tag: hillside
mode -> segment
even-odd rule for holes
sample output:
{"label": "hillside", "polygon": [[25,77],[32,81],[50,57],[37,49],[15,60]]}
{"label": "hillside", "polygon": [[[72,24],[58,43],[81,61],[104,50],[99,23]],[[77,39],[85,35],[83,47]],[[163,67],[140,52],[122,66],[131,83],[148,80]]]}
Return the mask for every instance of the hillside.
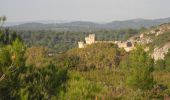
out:
{"label": "hillside", "polygon": [[[11,26],[11,28],[18,29],[23,29],[21,30],[27,29],[42,30],[46,29],[59,30],[70,30],[68,31],[75,30],[85,30],[85,31],[101,29],[122,29],[133,28],[138,29],[142,27],[144,27],[148,28],[152,26],[159,25],[161,24],[170,22],[170,18],[166,18],[162,19],[156,19],[152,20],[144,19],[134,19],[122,21],[115,21],[107,23],[99,24],[99,23],[84,21],[78,21],[62,23],[45,23],[44,22],[43,20],[42,22],[33,22],[27,23]],[[47,22],[49,21],[46,21],[45,22]]]}
{"label": "hillside", "polygon": [[149,50],[152,54],[152,55],[155,60],[164,59],[165,55],[167,54],[169,49],[170,49],[170,23],[166,23],[168,24],[163,24],[156,26],[153,27],[149,29],[145,30],[142,32],[141,33],[141,34],[134,36],[130,38],[131,41],[135,41],[136,42],[144,45],[149,48]]}
{"label": "hillside", "polygon": [[[30,47],[21,40],[19,35],[17,36],[15,32],[11,34],[11,31],[7,30],[0,30],[1,37],[0,64],[0,99],[5,100],[18,100],[19,97],[22,100],[42,99],[45,100],[49,99],[60,100],[77,100],[75,99],[84,100],[116,100],[114,99],[123,100],[160,100],[170,98],[170,52],[165,55],[165,59],[155,63],[151,56],[150,52],[145,52],[143,46],[138,45],[133,49],[129,52],[127,52],[114,43],[109,43],[107,42],[103,43],[104,39],[109,40],[116,36],[116,34],[113,35],[111,31],[108,36],[109,31],[103,33],[102,38],[97,38],[103,42],[94,43],[84,48],[73,48],[61,53],[56,53],[52,50],[42,45],[37,47],[37,45],[33,46],[31,43],[38,39],[42,40],[36,44],[39,44],[44,42],[48,44],[51,40],[56,39],[56,43],[61,41],[57,40],[63,40],[68,41],[68,42],[82,40],[86,33],[80,35],[80,33],[62,33],[62,32],[54,34],[50,37],[48,35],[44,37],[44,31],[34,31],[31,36],[31,31],[27,31],[23,37],[29,40],[32,38],[34,39],[30,41]],[[169,44],[169,24],[165,24],[146,30],[140,31],[143,34],[137,35],[134,33],[139,32],[135,30],[126,30],[121,32],[125,33],[129,31],[129,34],[136,35],[136,36],[130,39],[134,41],[142,44],[149,47],[160,46],[162,49],[162,44],[166,49]],[[63,48],[67,48],[70,44],[67,45]],[[156,43],[159,39],[161,42]],[[37,32],[41,33],[38,36]],[[67,37],[74,36],[71,38]],[[52,47],[55,43],[51,45]],[[64,43],[63,41],[60,43]],[[40,39],[44,38],[43,40]]]}

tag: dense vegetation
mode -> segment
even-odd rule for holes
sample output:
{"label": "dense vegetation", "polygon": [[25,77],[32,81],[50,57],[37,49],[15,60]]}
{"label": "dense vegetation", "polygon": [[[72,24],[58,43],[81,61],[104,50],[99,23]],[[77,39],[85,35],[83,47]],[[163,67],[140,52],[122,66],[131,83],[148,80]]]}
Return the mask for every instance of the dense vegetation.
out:
{"label": "dense vegetation", "polygon": [[160,60],[156,61],[155,68],[157,70],[161,70],[170,71],[170,49],[168,53],[165,57],[165,60]]}
{"label": "dense vegetation", "polygon": [[170,32],[167,32],[161,35],[156,37],[154,36],[150,36],[153,40],[153,42],[149,45],[152,47],[156,46],[159,47],[163,46],[164,45],[169,42],[170,42],[170,37],[169,39],[170,35]]}
{"label": "dense vegetation", "polygon": [[[44,47],[44,45],[38,46],[33,46],[34,42],[31,39],[37,39],[35,34],[28,40],[21,39],[20,36],[16,35],[15,38],[8,38],[12,36],[13,32],[11,30],[7,36],[4,28],[1,28],[1,38],[3,38],[3,41],[1,41],[0,52],[0,99],[5,100],[11,100],[9,99],[18,100],[18,99],[25,100],[52,100],[76,100],[74,99],[83,100],[92,100],[97,99],[111,100],[115,99],[122,100],[139,100],[162,99],[165,97],[170,96],[170,76],[169,66],[170,52],[166,55],[165,60],[162,64],[155,63],[148,53],[144,51],[143,46],[139,45],[132,51],[128,53],[122,48],[118,48],[115,44],[101,43],[90,45],[85,48],[81,49],[75,48],[69,50],[63,53],[54,53],[55,49]],[[71,39],[69,38],[73,38],[75,42],[84,36],[80,33],[71,33],[77,35],[69,35],[61,32],[58,38],[61,42],[65,38],[64,42]],[[22,40],[27,41],[32,41],[28,47]],[[42,40],[45,44],[50,42],[43,37]],[[54,36],[60,33],[56,33],[49,36],[50,37]],[[157,70],[157,68],[163,67],[161,66],[165,66],[161,69]],[[48,37],[47,35],[43,34],[42,36]],[[108,35],[107,39],[112,35]],[[38,37],[41,36],[38,32]],[[21,37],[25,36],[22,33]],[[39,41],[40,40],[36,40],[35,43]],[[105,37],[106,35],[102,35]]]}
{"label": "dense vegetation", "polygon": [[[77,46],[78,41],[83,41],[85,36],[86,36],[90,33],[87,32],[81,31],[63,31],[45,30],[14,30],[10,32],[16,32],[17,34],[21,36],[24,41],[25,44],[30,47],[33,45],[38,46],[45,46],[49,48],[55,49],[56,52],[64,52],[72,48],[78,47]],[[120,30],[98,30],[91,32],[97,35],[96,36],[97,40],[125,40],[129,38],[131,36],[137,34],[139,30],[133,29],[124,29]]]}

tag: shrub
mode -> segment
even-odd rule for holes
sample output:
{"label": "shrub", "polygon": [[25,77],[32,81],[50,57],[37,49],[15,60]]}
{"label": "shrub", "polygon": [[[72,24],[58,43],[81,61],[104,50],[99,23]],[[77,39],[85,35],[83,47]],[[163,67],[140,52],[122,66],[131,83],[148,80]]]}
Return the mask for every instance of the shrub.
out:
{"label": "shrub", "polygon": [[136,49],[131,52],[129,56],[129,60],[126,62],[129,63],[124,66],[128,67],[126,72],[127,79],[126,80],[127,85],[133,88],[138,89],[149,89],[153,87],[153,82],[154,84],[152,72],[153,72],[153,63],[154,65],[153,59],[150,58],[149,54],[146,53],[141,46],[138,46]]}

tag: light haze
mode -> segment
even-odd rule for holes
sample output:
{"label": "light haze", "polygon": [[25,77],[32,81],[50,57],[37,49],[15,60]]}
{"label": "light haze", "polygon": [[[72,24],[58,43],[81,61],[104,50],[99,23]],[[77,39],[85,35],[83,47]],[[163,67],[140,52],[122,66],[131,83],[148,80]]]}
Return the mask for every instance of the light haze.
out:
{"label": "light haze", "polygon": [[75,20],[84,21],[105,22],[107,22],[117,20],[124,20],[138,18],[152,19],[170,17],[170,0],[0,0],[0,15],[4,15],[7,16],[8,20],[13,22],[20,21],[27,21],[48,20],[58,20],[77,21]]}

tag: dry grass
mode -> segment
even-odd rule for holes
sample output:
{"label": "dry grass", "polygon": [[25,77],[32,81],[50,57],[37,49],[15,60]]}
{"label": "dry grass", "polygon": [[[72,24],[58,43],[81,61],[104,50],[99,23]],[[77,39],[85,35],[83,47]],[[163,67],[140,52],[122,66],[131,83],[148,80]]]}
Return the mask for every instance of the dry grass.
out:
{"label": "dry grass", "polygon": [[162,71],[157,71],[153,73],[154,77],[154,80],[159,84],[163,84],[169,87],[170,89],[170,72]]}

